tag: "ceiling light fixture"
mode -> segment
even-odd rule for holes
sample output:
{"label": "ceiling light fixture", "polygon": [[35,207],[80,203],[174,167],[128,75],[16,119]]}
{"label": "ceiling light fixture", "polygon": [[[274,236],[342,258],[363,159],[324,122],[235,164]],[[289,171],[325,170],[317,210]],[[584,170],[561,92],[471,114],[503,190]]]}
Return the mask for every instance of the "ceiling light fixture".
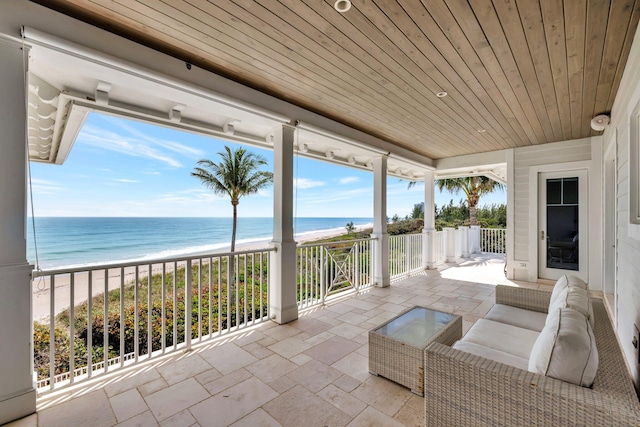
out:
{"label": "ceiling light fixture", "polygon": [[436,96],[440,98],[443,98],[447,96],[449,94],[445,91],[441,91],[441,92],[436,93]]}
{"label": "ceiling light fixture", "polygon": [[349,0],[336,0],[334,4],[334,9],[340,13],[344,13],[351,9],[351,1]]}
{"label": "ceiling light fixture", "polygon": [[591,122],[591,128],[596,131],[602,131],[608,126],[610,122],[610,117],[605,114],[601,114],[594,117]]}

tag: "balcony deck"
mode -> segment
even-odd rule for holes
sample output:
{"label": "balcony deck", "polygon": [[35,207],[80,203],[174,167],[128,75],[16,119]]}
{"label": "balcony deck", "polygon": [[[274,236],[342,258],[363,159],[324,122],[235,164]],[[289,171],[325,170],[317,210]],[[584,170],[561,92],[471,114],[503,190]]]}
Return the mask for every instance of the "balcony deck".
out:
{"label": "balcony deck", "polygon": [[511,282],[504,278],[504,255],[481,255],[443,270],[431,270],[393,283],[389,288],[371,288],[354,297],[340,299],[323,307],[301,312],[298,320],[284,326],[267,322],[237,334],[195,345],[191,352],[168,355],[40,397],[36,414],[10,424],[11,427],[36,426],[153,426],[245,426],[292,426],[311,425],[352,426],[423,426],[423,399],[402,386],[368,373],[368,331],[415,304],[462,315],[464,332],[491,308],[494,298],[494,286],[499,283],[535,287],[544,285]]}

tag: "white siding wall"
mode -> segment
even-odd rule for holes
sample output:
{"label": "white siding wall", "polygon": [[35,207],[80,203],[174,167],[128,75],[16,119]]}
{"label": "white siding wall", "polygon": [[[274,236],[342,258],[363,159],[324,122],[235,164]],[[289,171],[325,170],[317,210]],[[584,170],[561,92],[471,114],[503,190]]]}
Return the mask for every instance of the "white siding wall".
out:
{"label": "white siding wall", "polygon": [[[640,385],[640,370],[635,360],[635,350],[632,344],[634,332],[634,324],[640,326],[640,241],[637,237],[637,226],[629,224],[629,195],[630,185],[629,174],[630,170],[629,153],[629,118],[634,107],[640,100],[640,32],[636,32],[634,41],[612,112],[612,123],[604,133],[605,149],[616,143],[617,167],[617,181],[616,186],[617,208],[616,246],[617,266],[616,270],[617,284],[617,307],[610,307],[616,322],[616,331],[636,383]],[[631,227],[636,228],[636,238],[630,236]]]}
{"label": "white siding wall", "polygon": [[[517,267],[519,261],[528,262],[536,259],[530,252],[530,221],[535,220],[531,214],[531,209],[536,209],[536,206],[530,206],[530,191],[536,191],[537,182],[530,182],[530,167],[537,166],[591,160],[591,138],[577,140],[565,141],[557,143],[514,149],[514,259]],[[537,265],[529,264],[528,269],[522,268],[514,268],[513,278],[517,280],[530,280],[533,273],[530,269],[537,270]]]}

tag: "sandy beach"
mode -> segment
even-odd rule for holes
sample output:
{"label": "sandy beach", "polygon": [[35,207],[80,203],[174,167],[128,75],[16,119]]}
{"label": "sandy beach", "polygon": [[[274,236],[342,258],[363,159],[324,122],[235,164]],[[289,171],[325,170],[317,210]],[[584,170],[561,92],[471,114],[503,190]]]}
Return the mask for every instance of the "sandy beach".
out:
{"label": "sandy beach", "polygon": [[[48,320],[51,312],[51,303],[50,292],[51,286],[49,276],[34,278],[32,283],[33,289],[33,320],[44,322]],[[71,294],[71,274],[63,274],[55,276],[55,300],[54,313],[58,314],[70,306]],[[89,275],[86,271],[74,274],[74,306],[87,301],[89,293]],[[325,230],[296,236],[296,242],[299,244],[344,234],[343,230]],[[91,293],[94,297],[105,293],[105,269],[100,269],[91,274]],[[108,291],[119,288],[122,282],[121,268],[107,270],[106,282]],[[248,243],[236,246],[236,251],[249,251],[269,248],[269,241],[264,241]],[[124,272],[124,284],[129,283],[135,279],[136,267],[125,267]],[[138,267],[138,277],[144,277],[149,274],[148,269],[149,264],[141,261]],[[162,264],[152,264],[152,274],[162,272]],[[216,250],[216,254],[228,252],[229,247]],[[212,253],[204,254],[186,254],[185,257],[204,255],[212,255]],[[168,273],[172,270],[172,266],[167,266]]]}

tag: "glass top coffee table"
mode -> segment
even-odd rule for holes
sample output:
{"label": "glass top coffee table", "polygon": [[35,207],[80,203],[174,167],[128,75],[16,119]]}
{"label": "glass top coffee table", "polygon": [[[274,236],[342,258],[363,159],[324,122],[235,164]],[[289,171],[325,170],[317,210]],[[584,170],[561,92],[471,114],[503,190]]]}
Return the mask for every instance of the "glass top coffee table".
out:
{"label": "glass top coffee table", "polygon": [[369,369],[370,373],[384,377],[407,387],[420,396],[424,395],[424,350],[432,341],[447,345],[451,345],[462,336],[462,320],[461,316],[434,310],[416,305],[383,324],[369,331]]}

